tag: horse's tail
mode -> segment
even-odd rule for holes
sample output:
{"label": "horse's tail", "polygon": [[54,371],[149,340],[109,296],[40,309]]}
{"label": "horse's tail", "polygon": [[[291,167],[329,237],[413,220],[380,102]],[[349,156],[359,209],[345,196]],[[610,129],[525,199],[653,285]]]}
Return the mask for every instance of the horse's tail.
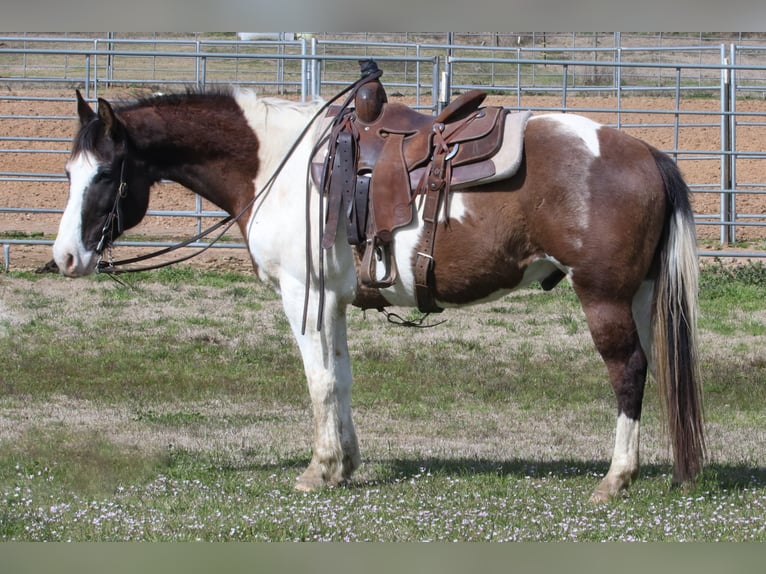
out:
{"label": "horse's tail", "polygon": [[665,187],[667,211],[664,233],[658,250],[659,270],[655,286],[653,312],[653,351],[654,375],[657,382],[666,414],[668,431],[674,457],[673,484],[693,481],[701,470],[705,453],[705,442],[703,428],[703,410],[697,351],[698,259],[694,219],[689,197],[690,191],[674,161],[666,154],[653,149],[653,154]]}

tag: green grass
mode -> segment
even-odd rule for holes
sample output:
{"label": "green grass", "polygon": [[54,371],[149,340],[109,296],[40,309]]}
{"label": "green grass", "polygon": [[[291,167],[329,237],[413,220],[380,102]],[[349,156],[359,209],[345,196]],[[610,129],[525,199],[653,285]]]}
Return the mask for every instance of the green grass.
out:
{"label": "green grass", "polygon": [[[291,478],[306,461],[302,459],[280,459],[269,465],[253,465],[222,457],[177,451],[136,466],[136,457],[102,445],[85,450],[69,449],[67,466],[47,463],[43,453],[25,457],[25,464],[13,457],[0,459],[8,471],[2,482],[14,486],[6,494],[0,533],[3,539],[124,541],[128,540],[299,541],[481,541],[736,540],[764,540],[764,472],[744,467],[714,467],[693,494],[666,490],[667,476],[662,468],[649,467],[628,497],[600,507],[586,502],[593,483],[605,470],[604,465],[563,460],[553,464],[534,464],[527,461],[389,459],[376,464],[374,479],[348,487],[305,494],[294,491]],[[83,487],[77,479],[99,475],[98,485],[87,479]]]}
{"label": "green grass", "polygon": [[44,232],[30,232],[14,230],[9,230],[0,232],[0,238],[5,239],[39,239],[44,237]]}
{"label": "green grass", "polygon": [[723,335],[731,335],[738,333],[759,336],[766,334],[766,325],[763,320],[750,315],[755,311],[763,309],[764,286],[766,285],[766,266],[760,262],[739,266],[724,266],[718,259],[706,267],[701,277],[700,288],[703,294],[700,305],[702,327]]}
{"label": "green grass", "polygon": [[705,267],[701,280],[701,353],[711,458],[698,484],[689,491],[670,489],[670,469],[653,382],[648,385],[644,410],[642,474],[626,496],[597,507],[586,501],[608,466],[614,424],[614,397],[571,288],[564,283],[550,294],[534,288],[466,311],[445,311],[443,325],[423,330],[396,328],[375,314],[350,311],[350,348],[355,379],[353,402],[364,462],[351,486],[305,494],[293,490],[294,479],[309,462],[311,426],[303,368],[277,296],[250,276],[177,267],[129,277],[130,288],[97,278],[76,281],[14,272],[0,277],[0,469],[0,540],[279,540],[451,541],[766,540],[766,457],[762,437],[766,422],[766,360],[763,355],[766,313],[766,271],[761,263],[732,268],[715,262]]}

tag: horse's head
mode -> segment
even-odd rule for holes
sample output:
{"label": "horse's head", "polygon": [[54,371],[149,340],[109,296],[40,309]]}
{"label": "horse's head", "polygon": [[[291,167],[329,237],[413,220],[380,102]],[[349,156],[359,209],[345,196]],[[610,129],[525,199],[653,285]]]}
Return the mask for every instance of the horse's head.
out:
{"label": "horse's head", "polygon": [[150,182],[144,174],[138,161],[131,152],[131,139],[126,126],[108,102],[100,98],[97,114],[77,91],[77,109],[81,126],[74,140],[71,154],[66,166],[70,187],[69,196],[53,249],[54,260],[62,273],[73,277],[86,275],[94,271],[101,253],[124,231],[140,222],[147,210]]}

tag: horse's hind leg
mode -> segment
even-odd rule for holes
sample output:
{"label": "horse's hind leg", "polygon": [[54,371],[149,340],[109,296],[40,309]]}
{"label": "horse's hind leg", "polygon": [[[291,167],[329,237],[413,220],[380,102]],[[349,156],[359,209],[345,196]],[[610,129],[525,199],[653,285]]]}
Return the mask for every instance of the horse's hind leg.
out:
{"label": "horse's hind leg", "polygon": [[591,501],[598,502],[605,501],[621,492],[637,477],[639,470],[639,432],[641,412],[647,369],[647,359],[640,343],[636,325],[632,316],[631,301],[619,301],[604,299],[591,299],[580,296],[594,343],[606,364],[610,380],[616,396],[618,411],[613,455],[609,470],[592,495]]}
{"label": "horse's hind leg", "polygon": [[322,329],[317,332],[316,325],[309,319],[305,333],[301,333],[303,310],[303,284],[288,285],[284,280],[281,285],[284,307],[301,352],[313,410],[313,451],[310,466],[297,478],[296,489],[308,491],[327,485],[334,486],[347,482],[360,462],[358,443],[352,418],[350,400],[352,380],[349,354],[347,345],[346,306],[337,302],[333,293],[328,291],[324,309]]}

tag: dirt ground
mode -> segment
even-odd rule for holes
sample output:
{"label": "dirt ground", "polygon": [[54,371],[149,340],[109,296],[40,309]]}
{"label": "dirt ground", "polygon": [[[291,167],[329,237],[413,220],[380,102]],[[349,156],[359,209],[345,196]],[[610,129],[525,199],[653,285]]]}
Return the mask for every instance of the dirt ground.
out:
{"label": "dirt ground", "polygon": [[[681,103],[679,140],[675,143],[673,128],[666,126],[675,122],[675,113],[658,113],[674,109],[674,99],[657,97],[623,97],[619,122],[623,130],[661,149],[678,149],[693,154],[679,154],[679,163],[687,181],[693,187],[708,186],[712,192],[695,192],[692,199],[696,213],[709,215],[714,221],[720,211],[720,195],[713,191],[721,186],[720,159],[711,153],[720,148],[720,104],[718,100],[694,99]],[[73,93],[38,90],[24,95],[71,98],[66,101],[22,100],[0,100],[0,116],[14,116],[9,119],[0,119],[0,135],[24,139],[0,141],[0,149],[11,150],[23,148],[31,151],[0,153],[0,172],[62,174],[72,137],[77,129]],[[66,182],[10,182],[0,180],[0,207],[58,209],[64,208],[68,191]],[[59,213],[0,213],[0,232],[30,239],[52,239],[57,231]],[[766,147],[766,127],[744,124],[762,120],[747,113],[766,113],[766,100],[737,101],[737,110],[740,114],[736,136],[738,152],[763,152]],[[196,220],[188,218],[149,216],[131,234],[154,240],[176,240],[196,234]],[[194,210],[196,199],[195,195],[176,184],[163,184],[154,189],[149,210]],[[618,123],[618,115],[612,111],[617,108],[616,98],[608,97],[569,97],[567,107],[603,123]],[[13,245],[8,253],[13,270],[36,268],[50,259],[50,245]],[[211,249],[194,261],[202,265],[230,269],[248,269],[250,264],[243,249]],[[766,159],[737,159],[736,170],[738,187],[748,190],[747,184],[761,187],[766,178]],[[561,107],[560,96],[524,98],[520,103],[514,98],[490,96],[485,103],[535,109]],[[738,213],[761,215],[766,213],[766,194],[742,193],[737,194]],[[737,226],[738,241],[755,241],[763,250],[766,228]],[[714,248],[720,234],[718,226],[701,224],[698,228],[699,238]],[[115,257],[123,257],[137,250],[121,247]],[[214,206],[203,203],[203,209],[215,210]],[[114,93],[106,97],[122,97],[126,94]],[[55,153],[35,151],[55,148]],[[56,139],[54,143],[35,138]],[[54,116],[51,120],[40,116]]]}

